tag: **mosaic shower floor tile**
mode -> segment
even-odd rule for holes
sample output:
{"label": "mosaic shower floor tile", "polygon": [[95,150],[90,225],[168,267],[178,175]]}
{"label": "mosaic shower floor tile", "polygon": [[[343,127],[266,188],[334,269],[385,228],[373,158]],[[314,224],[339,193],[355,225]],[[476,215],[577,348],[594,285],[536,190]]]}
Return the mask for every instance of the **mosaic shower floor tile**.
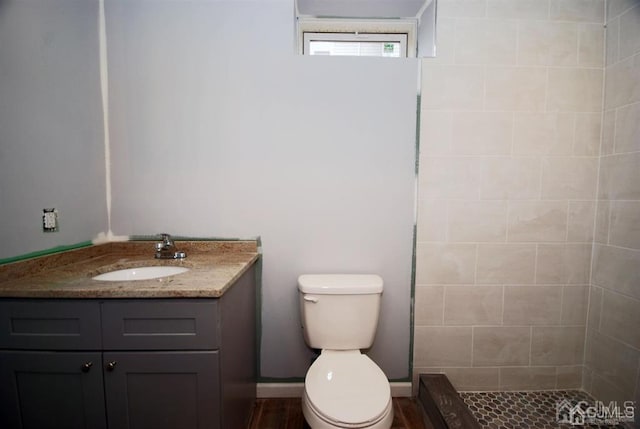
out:
{"label": "mosaic shower floor tile", "polygon": [[[539,391],[535,392],[461,392],[460,395],[475,417],[484,429],[533,429],[616,428],[626,428],[617,417],[607,420],[588,421],[589,416],[593,416],[598,404],[587,393],[580,391]],[[624,413],[621,403],[620,411]]]}

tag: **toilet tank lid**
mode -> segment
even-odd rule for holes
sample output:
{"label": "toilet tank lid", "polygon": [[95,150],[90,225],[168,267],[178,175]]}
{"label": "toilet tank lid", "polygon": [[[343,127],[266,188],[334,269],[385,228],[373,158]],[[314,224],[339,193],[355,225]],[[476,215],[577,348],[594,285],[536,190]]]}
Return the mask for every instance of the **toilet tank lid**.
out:
{"label": "toilet tank lid", "polygon": [[379,275],[371,274],[305,274],[298,277],[298,287],[301,292],[311,294],[341,295],[342,294],[372,294],[381,293],[383,289],[383,280]]}

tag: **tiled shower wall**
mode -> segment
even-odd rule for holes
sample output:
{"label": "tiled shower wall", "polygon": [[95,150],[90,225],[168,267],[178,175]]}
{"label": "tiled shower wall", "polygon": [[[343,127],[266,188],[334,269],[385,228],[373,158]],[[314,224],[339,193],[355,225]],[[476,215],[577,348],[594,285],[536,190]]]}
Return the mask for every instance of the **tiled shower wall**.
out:
{"label": "tiled shower wall", "polygon": [[590,267],[596,201],[601,121],[604,55],[605,0],[438,0],[438,58],[422,60],[420,161],[414,343],[414,373],[445,371],[459,390],[492,390],[576,388],[582,384]]}
{"label": "tiled shower wall", "polygon": [[594,396],[609,401],[640,400],[640,156],[640,0],[614,0],[607,3],[607,41],[604,127],[600,165],[600,175],[590,305],[587,335],[585,389]]}

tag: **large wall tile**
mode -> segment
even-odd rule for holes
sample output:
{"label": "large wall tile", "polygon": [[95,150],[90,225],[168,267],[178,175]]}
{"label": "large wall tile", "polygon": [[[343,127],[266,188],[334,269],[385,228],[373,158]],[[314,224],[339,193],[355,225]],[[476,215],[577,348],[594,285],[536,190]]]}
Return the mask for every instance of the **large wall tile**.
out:
{"label": "large wall tile", "polygon": [[456,23],[455,63],[460,64],[484,64],[507,65],[516,65],[516,54],[517,26],[515,22],[490,20],[466,19],[459,18]]}
{"label": "large wall tile", "polygon": [[551,0],[550,18],[553,20],[567,21],[588,22],[601,24],[604,22],[605,10],[605,4],[604,0]]}
{"label": "large wall tile", "polygon": [[640,80],[636,77],[640,75],[640,53],[624,59],[607,68],[607,77],[605,87],[605,110],[621,107],[632,103],[640,101]]}
{"label": "large wall tile", "polygon": [[478,251],[476,273],[476,282],[479,284],[505,284],[503,283],[528,284],[533,283],[534,279],[535,255],[535,245],[523,244],[478,244]]}
{"label": "large wall tile", "polygon": [[612,201],[610,204],[610,215],[609,244],[617,246],[640,250],[640,201]]}
{"label": "large wall tile", "polygon": [[583,360],[585,333],[584,327],[532,327],[531,355],[531,365],[572,365],[581,364]]}
{"label": "large wall tile", "polygon": [[417,230],[417,242],[433,241],[442,242],[447,241],[447,205],[446,201],[440,200],[418,200]]}
{"label": "large wall tile", "polygon": [[485,90],[485,109],[490,110],[533,111],[542,111],[545,106],[545,89],[547,81],[547,74],[545,68],[501,67],[487,67]]}
{"label": "large wall tile", "polygon": [[538,248],[536,270],[536,283],[543,284],[585,284],[589,282],[591,254],[592,244],[583,244],[563,243],[561,244],[539,244]]}
{"label": "large wall tile", "polygon": [[485,72],[482,66],[457,66],[433,64],[423,61],[422,74],[422,91],[421,104],[423,109],[429,109],[444,110],[448,109],[467,110],[479,110],[483,108]]}
{"label": "large wall tile", "polygon": [[614,292],[610,292],[605,290],[603,296],[602,313],[600,325],[600,332],[605,335],[615,338],[639,350],[640,355],[640,317],[640,300],[628,297]]}
{"label": "large wall tile", "polygon": [[576,365],[574,366],[561,366],[557,367],[557,372],[556,389],[582,389],[583,368],[584,369],[583,365]]}
{"label": "large wall tile", "polygon": [[602,138],[600,154],[603,155],[609,155],[614,153],[615,137],[616,115],[616,110],[609,110],[604,113]]}
{"label": "large wall tile", "polygon": [[624,14],[620,16],[620,34],[619,38],[620,42],[619,51],[620,58],[623,59],[640,52],[640,3],[637,3],[635,7],[625,12]]}
{"label": "large wall tile", "polygon": [[443,318],[444,298],[444,286],[416,286],[415,290],[414,319],[415,326],[434,325],[442,325]]}
{"label": "large wall tile", "polygon": [[636,377],[640,360],[640,351],[634,349],[615,339],[597,332],[590,332],[587,338],[587,352],[585,358],[586,365],[599,376],[604,378],[618,386],[622,392],[626,392],[631,396],[635,389]]}
{"label": "large wall tile", "polygon": [[595,244],[594,251],[592,273],[592,284],[623,293],[634,297],[640,299],[640,251],[610,246]]}
{"label": "large wall tile", "polygon": [[576,113],[576,123],[575,138],[573,150],[573,155],[582,156],[596,156],[600,154],[600,140],[602,124],[601,116],[601,112],[596,113]]}
{"label": "large wall tile", "polygon": [[504,297],[504,306],[503,325],[553,325],[560,323],[561,311],[562,287],[556,286],[505,286]]}
{"label": "large wall tile", "polygon": [[609,238],[609,229],[610,207],[610,202],[606,200],[601,200],[597,202],[596,217],[596,221],[594,233],[594,239],[595,243],[608,244]]}
{"label": "large wall tile", "polygon": [[597,112],[601,110],[602,106],[602,91],[603,73],[602,69],[579,68],[549,68],[549,75],[547,101],[547,110],[552,111]]}
{"label": "large wall tile", "polygon": [[599,198],[613,200],[640,200],[640,152],[630,154],[606,156],[601,159],[600,171]]}
{"label": "large wall tile", "polygon": [[637,5],[637,0],[609,0],[606,2],[607,16],[609,20],[610,20],[618,16],[627,11],[631,8]]}
{"label": "large wall tile", "polygon": [[543,160],[542,165],[542,198],[551,199],[594,199],[596,194],[596,188],[598,168],[598,158],[576,157],[554,157]]}
{"label": "large wall tile", "polygon": [[453,127],[452,138],[452,153],[458,155],[509,155],[511,151],[513,128],[513,115],[509,112],[458,112],[454,114],[452,123]]}
{"label": "large wall tile", "polygon": [[456,367],[467,366],[471,366],[472,327],[428,327],[416,326],[414,330],[414,356],[414,365],[418,366],[431,367],[439,366],[444,367],[451,366]]}
{"label": "large wall tile", "polygon": [[474,283],[476,252],[476,244],[440,244],[418,243],[416,251],[417,270],[416,271],[416,284],[420,285],[429,284],[467,284]]}
{"label": "large wall tile", "polygon": [[586,322],[589,300],[589,286],[564,286],[563,288],[561,317],[561,324],[566,325],[577,325],[584,326]]}
{"label": "large wall tile", "polygon": [[494,18],[523,19],[546,19],[549,15],[549,0],[487,0],[487,16]]}
{"label": "large wall tile", "polygon": [[420,154],[424,157],[443,156],[450,155],[451,151],[453,130],[453,113],[445,111],[421,110],[420,115]]}
{"label": "large wall tile", "polygon": [[593,241],[594,233],[593,234],[595,211],[596,203],[593,201],[570,201],[569,204],[567,241],[572,242],[587,242],[591,243]]}
{"label": "large wall tile", "polygon": [[443,371],[447,376],[457,391],[494,391],[499,389],[499,368],[445,368]]}
{"label": "large wall tile", "polygon": [[494,158],[484,158],[481,173],[481,199],[531,199],[538,198],[540,193],[541,162],[539,158],[529,157],[505,158],[498,157]]}
{"label": "large wall tile", "polygon": [[531,336],[529,327],[474,327],[473,344],[473,366],[513,366],[528,365],[529,363]]}
{"label": "large wall tile", "polygon": [[620,22],[619,17],[608,22],[605,32],[606,36],[605,63],[607,67],[619,61],[619,32]]}
{"label": "large wall tile", "polygon": [[574,140],[576,131],[576,116],[572,113],[546,113],[516,112],[514,122],[514,134],[513,155],[571,155],[573,151]]}
{"label": "large wall tile", "polygon": [[502,323],[502,312],[503,290],[502,286],[489,286],[472,285],[468,286],[449,286],[445,288],[444,305],[444,325],[494,325]]}
{"label": "large wall tile", "polygon": [[545,21],[524,21],[519,24],[518,37],[518,64],[528,66],[578,66],[578,25],[574,23],[557,23]]}
{"label": "large wall tile", "polygon": [[579,27],[579,40],[578,61],[578,65],[582,67],[602,67],[604,63],[603,53],[604,49],[604,29],[601,23],[596,24],[581,24]]}
{"label": "large wall tile", "polygon": [[449,210],[448,236],[451,242],[506,242],[507,203],[503,201],[451,201],[449,204]]}
{"label": "large wall tile", "polygon": [[[640,151],[640,102],[635,103],[621,108],[616,111],[615,130],[615,153],[623,153],[636,151]],[[640,16],[640,8],[639,13]]]}
{"label": "large wall tile", "polygon": [[567,233],[567,203],[563,201],[510,201],[509,206],[508,241],[513,242],[565,241]]}
{"label": "large wall tile", "polygon": [[501,390],[543,390],[555,388],[556,382],[556,367],[507,367],[505,368],[500,368],[500,386]]}
{"label": "large wall tile", "polygon": [[448,0],[439,2],[438,7],[438,18],[443,17],[484,17],[486,13],[486,4],[487,0]]}
{"label": "large wall tile", "polygon": [[423,157],[421,161],[419,179],[420,197],[424,199],[477,199],[479,194],[480,182],[481,163],[479,158],[467,157]]}

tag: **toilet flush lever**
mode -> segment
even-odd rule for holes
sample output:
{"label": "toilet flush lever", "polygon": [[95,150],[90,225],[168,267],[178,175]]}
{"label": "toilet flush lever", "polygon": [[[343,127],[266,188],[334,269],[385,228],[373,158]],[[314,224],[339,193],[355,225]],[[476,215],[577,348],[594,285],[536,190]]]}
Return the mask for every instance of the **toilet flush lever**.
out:
{"label": "toilet flush lever", "polygon": [[303,298],[304,300],[309,302],[316,303],[318,302],[318,298],[312,296],[304,295]]}

